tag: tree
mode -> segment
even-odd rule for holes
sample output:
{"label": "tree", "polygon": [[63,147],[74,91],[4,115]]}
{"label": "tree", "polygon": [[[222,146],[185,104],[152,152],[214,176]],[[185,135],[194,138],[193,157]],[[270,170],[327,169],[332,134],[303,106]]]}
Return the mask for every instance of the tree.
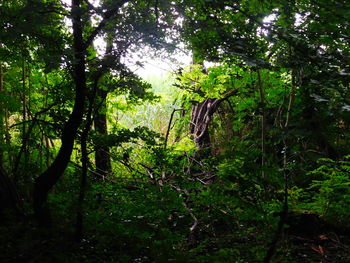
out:
{"label": "tree", "polygon": [[[246,2],[216,1],[186,1],[184,8],[184,37],[188,46],[199,54],[207,61],[230,61],[240,60],[242,64],[252,65],[264,69],[278,70],[282,68],[288,69],[293,76],[294,86],[298,87],[293,95],[306,100],[300,106],[304,107],[303,114],[295,117],[304,119],[305,131],[313,131],[306,140],[311,139],[317,146],[318,150],[333,158],[337,156],[334,146],[334,142],[329,142],[322,134],[327,133],[315,120],[315,108],[322,106],[313,95],[329,100],[325,87],[330,85],[339,91],[348,85],[347,68],[348,49],[346,43],[347,26],[339,27],[339,18],[342,22],[348,16],[339,11],[340,5],[344,11],[348,8],[348,3],[344,1],[331,3],[308,1],[281,3],[277,1],[264,2],[254,1]],[[324,116],[323,122],[331,120]],[[319,32],[325,32],[324,36]],[[342,105],[348,104],[343,101]],[[340,111],[333,108],[334,111]]]}
{"label": "tree", "polygon": [[34,210],[37,218],[41,225],[48,226],[51,224],[51,220],[48,208],[46,205],[48,193],[62,175],[69,161],[73,149],[74,141],[77,131],[82,121],[84,111],[86,94],[87,90],[85,69],[86,69],[85,55],[86,49],[83,37],[83,29],[81,13],[80,14],[81,2],[78,0],[73,0],[72,3],[71,11],[73,26],[73,46],[75,63],[73,67],[74,71],[75,93],[75,98],[74,107],[69,119],[66,124],[62,132],[61,145],[60,149],[53,163],[48,167],[46,171],[39,176],[36,180],[33,194]]}
{"label": "tree", "polygon": [[[29,158],[29,147],[33,147],[33,133],[37,133],[39,128],[37,118],[43,110],[43,105],[39,105],[35,102],[40,100],[33,100],[31,92],[36,92],[40,89],[37,76],[44,73],[59,67],[61,62],[61,56],[65,39],[64,32],[57,26],[61,23],[60,8],[52,1],[46,1],[44,4],[39,1],[7,1],[1,4],[1,18],[0,22],[3,29],[1,32],[1,44],[0,59],[2,66],[2,82],[3,86],[1,91],[2,118],[4,118],[3,126],[1,127],[2,135],[5,139],[5,148],[8,153],[8,158],[4,162],[4,166],[14,165],[8,170],[12,170],[15,182],[18,183],[20,173],[23,175],[28,172],[22,179],[27,182],[31,181],[33,169],[27,166]],[[20,127],[20,136],[20,143],[17,136],[13,136],[13,130]],[[24,165],[22,172],[19,172],[20,163]],[[20,151],[15,154],[17,145],[19,145]],[[15,124],[13,120],[15,116],[19,116]],[[33,63],[34,59],[36,63],[34,67]],[[24,154],[24,162],[21,161]],[[47,10],[52,10],[52,12],[47,12]]]}
{"label": "tree", "polygon": [[227,100],[237,92],[237,88],[232,81],[232,69],[227,65],[220,66],[204,69],[203,63],[194,63],[187,69],[179,73],[177,78],[178,82],[176,85],[180,88],[186,90],[191,100],[190,132],[200,152],[206,152],[203,156],[207,155],[211,147],[209,129],[209,125],[215,112],[223,101]]}
{"label": "tree", "polygon": [[[170,9],[172,4],[160,4],[156,3],[154,7],[150,7],[148,1],[139,1],[132,3],[126,0],[121,0],[116,3],[107,1],[103,2],[101,8],[96,8],[86,2],[82,2],[78,0],[74,0],[70,10],[72,18],[73,28],[73,51],[74,55],[72,63],[75,86],[75,100],[73,110],[62,132],[62,144],[58,154],[53,162],[47,170],[36,179],[34,191],[34,207],[38,219],[44,225],[50,225],[49,213],[45,206],[49,190],[52,188],[63,173],[69,161],[77,131],[82,121],[84,111],[86,96],[88,89],[87,81],[90,76],[85,73],[88,66],[86,62],[86,55],[95,38],[99,35],[108,34],[116,37],[109,40],[116,45],[115,51],[108,43],[108,49],[105,58],[100,60],[102,63],[93,65],[99,67],[95,76],[94,82],[97,86],[100,77],[110,70],[119,70],[125,66],[118,63],[121,56],[124,56],[129,47],[138,44],[138,40],[142,40],[143,43],[151,43],[155,47],[161,47],[165,45],[157,41],[158,37],[164,36],[164,28],[168,26],[166,20],[160,20],[160,14],[165,15],[165,8]],[[100,15],[103,19],[94,27],[90,27],[90,12],[95,15]],[[148,10],[154,10],[148,16],[144,16]],[[102,93],[102,104],[105,99]],[[133,23],[127,24],[132,21]]]}
{"label": "tree", "polygon": [[[347,93],[349,82],[348,64],[349,52],[347,41],[349,32],[348,23],[343,27],[341,22],[349,16],[341,11],[350,9],[347,1],[291,1],[287,2],[275,1],[264,2],[258,1],[196,1],[185,1],[188,6],[184,8],[185,18],[185,38],[190,48],[201,54],[202,59],[218,62],[227,61],[254,66],[258,74],[263,68],[274,72],[285,71],[280,76],[290,78],[286,85],[288,91],[278,107],[273,129],[267,130],[266,113],[271,106],[265,98],[263,83],[257,84],[260,88],[260,104],[255,104],[258,112],[261,112],[261,164],[266,167],[266,143],[273,144],[266,140],[274,138],[281,143],[274,146],[283,154],[276,156],[284,179],[284,191],[283,206],[279,224],[264,261],[270,262],[283,229],[288,211],[288,189],[292,180],[304,180],[295,175],[301,175],[305,165],[315,165],[313,154],[317,153],[317,157],[339,158],[344,145],[335,139],[333,132],[339,131],[339,123],[346,123],[343,113],[348,103],[337,99],[338,106],[333,105],[335,96],[331,99],[331,94]],[[266,180],[264,172],[262,181]],[[304,167],[295,164],[303,163]]]}

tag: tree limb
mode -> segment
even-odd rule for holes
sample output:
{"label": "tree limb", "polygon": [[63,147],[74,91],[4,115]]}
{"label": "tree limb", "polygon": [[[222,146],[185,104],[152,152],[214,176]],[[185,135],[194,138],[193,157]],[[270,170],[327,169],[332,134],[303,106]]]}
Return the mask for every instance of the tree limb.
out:
{"label": "tree limb", "polygon": [[86,49],[92,42],[95,38],[101,31],[106,25],[109,19],[113,17],[122,6],[126,3],[130,1],[131,0],[120,0],[113,8],[107,11],[102,15],[103,17],[102,21],[99,23],[88,37],[84,44],[84,48]]}

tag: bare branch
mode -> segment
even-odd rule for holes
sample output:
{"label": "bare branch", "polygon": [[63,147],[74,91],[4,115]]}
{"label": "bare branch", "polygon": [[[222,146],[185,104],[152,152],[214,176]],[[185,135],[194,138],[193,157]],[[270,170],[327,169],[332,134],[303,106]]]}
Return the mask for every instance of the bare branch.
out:
{"label": "bare branch", "polygon": [[173,109],[173,113],[172,111],[171,116],[169,121],[167,130],[165,139],[164,144],[164,149],[166,149],[167,145],[167,143],[170,131],[171,130],[171,126],[175,112],[178,111],[184,111],[184,109]]}

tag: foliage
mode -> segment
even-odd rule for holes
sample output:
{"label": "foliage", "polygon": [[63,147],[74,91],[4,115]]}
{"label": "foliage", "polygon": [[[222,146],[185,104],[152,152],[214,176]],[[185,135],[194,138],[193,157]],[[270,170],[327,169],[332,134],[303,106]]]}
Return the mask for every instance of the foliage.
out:
{"label": "foliage", "polygon": [[318,213],[319,214],[332,224],[336,225],[340,224],[344,225],[349,225],[348,214],[349,216],[349,183],[350,185],[349,176],[349,157],[347,157],[342,161],[334,161],[330,159],[320,159],[319,162],[320,166],[307,174],[313,178],[313,179],[308,190],[303,194],[309,197],[309,201],[304,205],[309,209]]}
{"label": "foliage", "polygon": [[[0,159],[0,167],[7,171],[16,188],[11,186],[0,176],[0,262],[260,262],[347,262],[349,258],[350,205],[349,154],[350,139],[349,1],[302,0],[294,1],[252,1],[192,0],[158,1],[103,0],[99,1],[75,0],[71,3],[55,0],[8,0],[0,2]],[[192,54],[194,63],[180,68],[173,75],[151,76],[145,80],[134,72],[135,68],[146,66],[150,57],[170,57],[183,49]],[[199,112],[208,113],[199,125],[207,126],[210,141],[204,155],[189,128],[194,125],[193,116]],[[49,215],[47,207],[51,209],[53,225],[47,230],[39,219]],[[106,168],[100,168],[101,159]]]}

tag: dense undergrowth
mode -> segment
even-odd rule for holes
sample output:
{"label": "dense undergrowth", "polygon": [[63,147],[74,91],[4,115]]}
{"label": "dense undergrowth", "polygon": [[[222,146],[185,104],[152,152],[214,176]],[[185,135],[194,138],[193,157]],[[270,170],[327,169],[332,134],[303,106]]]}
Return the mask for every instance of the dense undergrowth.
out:
{"label": "dense undergrowth", "polygon": [[[127,179],[117,177],[103,181],[94,181],[90,183],[84,209],[84,239],[80,242],[74,242],[74,229],[77,189],[74,182],[75,174],[69,175],[58,185],[50,196],[49,202],[52,207],[55,227],[49,232],[43,232],[31,217],[30,212],[21,220],[14,218],[1,227],[2,262],[204,262],[262,262],[275,237],[283,202],[283,194],[269,190],[251,180],[254,174],[241,174],[245,164],[238,160],[229,164],[222,163],[208,178],[208,174],[175,174],[159,183],[137,177]],[[274,262],[349,262],[348,235],[350,231],[346,193],[350,181],[344,174],[348,168],[348,161],[336,162],[324,160],[321,166],[306,175],[314,177],[309,188],[294,188],[289,190],[289,212],[283,230],[279,237]],[[187,162],[186,157],[180,156],[173,167],[181,167],[181,162]],[[204,167],[192,167],[202,172]]]}
{"label": "dense undergrowth", "polygon": [[[8,0],[0,2],[0,262],[218,262],[291,262],[350,263],[350,88],[349,46],[350,26],[350,2],[346,0],[252,0],[248,1],[210,0],[99,0]],[[146,68],[156,57],[171,63],[172,73],[161,74]],[[192,57],[192,62],[187,65],[175,62],[184,55]],[[145,80],[137,74],[141,68],[150,75]]]}

